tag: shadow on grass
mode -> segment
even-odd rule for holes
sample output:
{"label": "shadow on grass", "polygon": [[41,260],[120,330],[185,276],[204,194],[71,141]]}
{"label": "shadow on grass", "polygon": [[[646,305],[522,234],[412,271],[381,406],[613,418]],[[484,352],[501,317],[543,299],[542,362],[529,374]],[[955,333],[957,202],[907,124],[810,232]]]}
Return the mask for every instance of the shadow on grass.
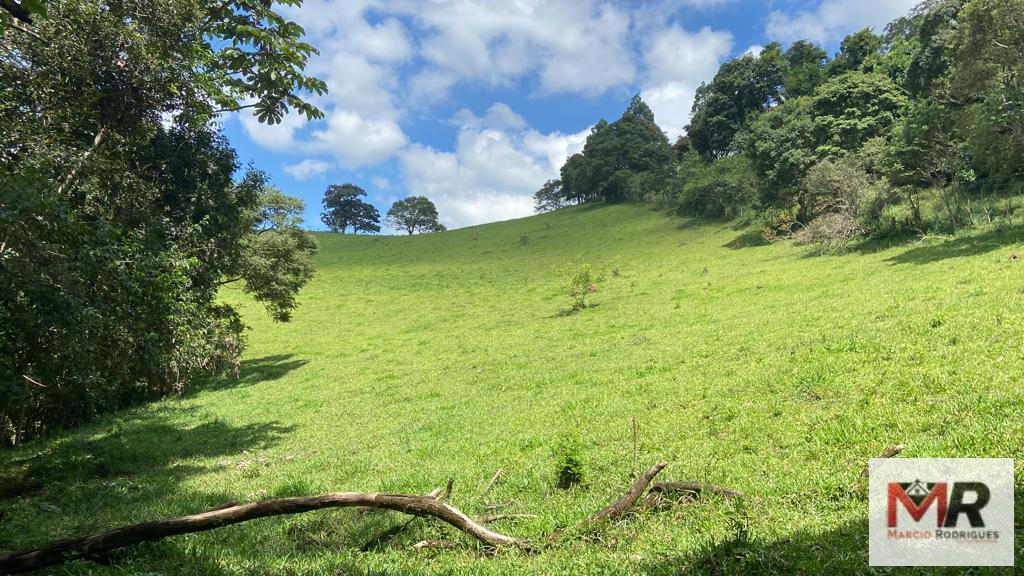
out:
{"label": "shadow on grass", "polygon": [[[189,459],[236,455],[245,450],[265,449],[292,430],[291,426],[269,423],[235,426],[213,419],[184,426],[170,420],[172,410],[180,418],[182,408],[175,407],[155,411],[144,411],[115,419],[113,423],[101,424],[77,431],[64,438],[55,439],[0,456],[3,464],[0,474],[0,504],[5,499],[45,491],[51,488],[66,490],[70,479],[78,485],[111,478],[131,479],[142,476],[153,478],[173,477],[177,480],[189,475],[204,472],[205,468],[181,462]],[[95,429],[101,426],[106,429],[105,433],[96,436]]]}
{"label": "shadow on grass", "polygon": [[765,246],[771,243],[764,238],[763,234],[755,230],[749,230],[739,235],[734,239],[723,245],[723,247],[731,249],[739,249]]}
{"label": "shadow on grass", "polygon": [[698,574],[702,576],[779,576],[795,574],[850,574],[951,575],[970,574],[1013,575],[1015,568],[971,568],[953,567],[873,568],[869,566],[868,549],[868,526],[866,520],[845,523],[837,528],[821,532],[799,532],[792,536],[776,540],[764,541],[739,529],[729,538],[716,542],[709,542],[692,553],[666,557],[641,565],[640,573],[661,576]]}
{"label": "shadow on grass", "polygon": [[197,381],[190,389],[199,392],[250,386],[261,383],[278,380],[294,370],[298,369],[308,364],[308,360],[302,359],[295,359],[293,354],[280,354],[251,359],[241,360],[239,368],[239,374],[237,378],[230,374],[210,377]]}
{"label": "shadow on grass", "polygon": [[891,257],[887,261],[894,264],[927,264],[948,259],[980,255],[997,250],[1006,246],[1024,242],[1024,227],[1001,227],[992,229],[984,233],[962,236],[936,243],[916,247]]}

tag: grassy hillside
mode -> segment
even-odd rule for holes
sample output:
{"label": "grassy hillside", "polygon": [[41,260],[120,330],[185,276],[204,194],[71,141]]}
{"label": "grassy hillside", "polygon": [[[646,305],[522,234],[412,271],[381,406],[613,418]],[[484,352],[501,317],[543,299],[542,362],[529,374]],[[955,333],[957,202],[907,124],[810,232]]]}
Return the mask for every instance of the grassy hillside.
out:
{"label": "grassy hillside", "polygon": [[[643,207],[582,208],[434,235],[390,238],[319,235],[318,273],[291,324],[274,325],[258,305],[231,291],[253,327],[240,378],[211,382],[180,400],[163,401],[0,457],[0,549],[12,549],[143,519],[197,511],[227,501],[341,490],[425,493],[455,477],[453,503],[470,514],[481,514],[486,503],[512,501],[504,511],[539,515],[494,526],[506,533],[536,539],[585,517],[619,495],[630,482],[632,416],[640,421],[640,464],[671,460],[662,478],[708,480],[753,496],[745,505],[713,498],[638,516],[541,553],[486,552],[451,529],[421,520],[389,547],[363,554],[357,548],[398,517],[341,510],[265,520],[143,546],[116,558],[119,568],[80,563],[68,567],[73,573],[248,574],[648,573],[843,572],[866,572],[866,499],[852,484],[867,459],[892,443],[906,443],[906,456],[995,456],[1024,458],[1024,260],[1024,232],[1004,229],[843,256],[812,257],[788,243],[768,245],[728,227],[681,221]],[[578,257],[619,267],[593,298],[595,306],[571,315],[550,269]],[[559,444],[574,437],[582,443],[585,484],[567,491],[554,488]],[[454,550],[414,553],[408,546],[424,538],[454,538],[463,545]],[[498,467],[503,478],[485,499],[479,495]]]}

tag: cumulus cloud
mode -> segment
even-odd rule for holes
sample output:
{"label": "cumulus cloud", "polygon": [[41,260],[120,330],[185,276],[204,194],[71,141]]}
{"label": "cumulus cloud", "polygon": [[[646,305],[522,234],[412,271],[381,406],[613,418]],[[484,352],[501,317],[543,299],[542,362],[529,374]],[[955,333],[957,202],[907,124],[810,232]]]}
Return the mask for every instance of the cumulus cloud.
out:
{"label": "cumulus cloud", "polygon": [[477,2],[413,2],[408,5],[408,15],[416,20],[426,32],[421,42],[421,56],[429,66],[413,78],[413,87],[426,95],[432,87],[434,95],[462,80],[473,80],[499,85],[530,73],[537,73],[541,90],[545,92],[598,92],[633,81],[635,73],[628,37],[630,18],[628,13],[609,3],[590,0],[556,0],[549,2],[509,2],[505,0],[485,0]]}
{"label": "cumulus cloud", "polygon": [[590,128],[574,134],[551,133],[544,134],[509,120],[518,116],[502,103],[491,107],[483,118],[463,115],[465,123],[460,127],[454,152],[440,151],[425,145],[411,145],[400,154],[401,171],[409,194],[427,196],[437,205],[442,222],[452,228],[530,215],[533,211],[532,194],[548,179],[557,178],[560,167],[568,156],[581,150]]}
{"label": "cumulus cloud", "polygon": [[810,10],[801,10],[794,12],[774,11],[769,14],[766,29],[766,36],[788,42],[805,39],[820,43],[826,43],[838,40],[847,34],[869,26],[879,32],[892,20],[907,13],[911,8],[918,4],[920,0],[821,0],[816,7]]}
{"label": "cumulus cloud", "polygon": [[712,30],[706,27],[695,33],[690,33],[678,26],[672,26],[656,32],[644,54],[644,59],[648,70],[642,96],[651,108],[659,125],[673,139],[682,134],[683,128],[689,121],[695,93],[701,82],[710,80],[716,72],[721,62],[730,55],[733,45],[733,38],[729,32]]}
{"label": "cumulus cloud", "polygon": [[333,164],[321,160],[313,159],[306,159],[298,163],[284,166],[284,170],[295,179],[302,181],[325,173],[333,168]]}

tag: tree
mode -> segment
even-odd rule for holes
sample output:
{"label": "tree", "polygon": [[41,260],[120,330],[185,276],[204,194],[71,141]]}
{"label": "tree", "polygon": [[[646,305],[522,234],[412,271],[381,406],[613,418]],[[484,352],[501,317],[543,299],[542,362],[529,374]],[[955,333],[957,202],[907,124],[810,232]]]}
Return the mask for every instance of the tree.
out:
{"label": "tree", "polygon": [[621,118],[612,124],[600,123],[593,129],[585,144],[582,156],[569,158],[562,171],[562,183],[572,198],[600,198],[610,203],[624,202],[634,196],[628,183],[633,176],[645,173],[653,174],[666,171],[672,162],[673,152],[666,135],[655,123],[649,108],[637,95]]}
{"label": "tree", "polygon": [[887,76],[877,73],[853,72],[831,79],[816,90],[813,100],[813,106],[819,141],[818,155],[822,158],[842,155],[859,150],[864,143],[877,136],[890,134],[893,127],[906,110],[909,101],[904,91]]}
{"label": "tree", "polygon": [[829,76],[838,76],[850,72],[865,70],[866,65],[870,63],[873,56],[879,54],[883,44],[883,38],[877,35],[869,28],[865,28],[847,36],[842,40],[839,52],[830,64],[828,70]]}
{"label": "tree", "polygon": [[[212,120],[224,109],[254,108],[259,121],[278,122],[290,108],[314,119],[322,114],[301,95],[324,92],[325,85],[301,71],[314,48],[301,42],[302,29],[273,12],[272,4],[256,0],[227,0],[223,2],[67,0],[59,3],[25,2],[2,4],[16,20],[4,18],[0,33],[0,185],[0,339],[0,442],[16,444],[54,428],[82,423],[98,413],[160,394],[181,391],[193,375],[235,368],[245,340],[239,314],[216,298],[221,285],[235,280],[264,303],[275,319],[286,319],[295,305],[295,293],[308,279],[311,242],[281,214],[293,213],[288,200],[267,192],[266,176],[251,168],[236,182],[239,160]],[[29,9],[19,17],[11,7]]]}
{"label": "tree", "polygon": [[571,200],[565,197],[562,184],[560,180],[548,180],[534,195],[534,206],[535,212],[540,213],[553,211],[570,205]]}
{"label": "tree", "polygon": [[826,77],[826,64],[828,60],[828,56],[825,50],[804,39],[793,43],[785,53],[786,67],[783,77],[784,95],[787,99],[796,97],[812,95],[816,87],[823,82]]}
{"label": "tree", "polygon": [[758,57],[748,54],[724,63],[710,84],[701,84],[696,93],[691,121],[686,130],[693,146],[708,161],[726,156],[737,151],[738,147],[734,142],[735,136],[759,114],[781,101],[786,63],[779,44],[774,42],[764,48]]}
{"label": "tree", "polygon": [[420,196],[413,196],[395,202],[387,212],[388,222],[397,229],[406,231],[410,236],[416,232],[438,232],[446,229],[438,220],[438,213],[435,206],[428,198]]}
{"label": "tree", "polygon": [[955,41],[956,61],[952,86],[953,100],[964,107],[961,129],[975,161],[990,174],[1009,177],[1018,177],[1024,174],[1024,33],[1024,0],[970,0],[960,13]]}
{"label": "tree", "polygon": [[764,207],[791,208],[796,204],[802,181],[808,169],[820,159],[818,148],[820,143],[819,131],[816,125],[812,97],[801,97],[790,100],[758,117],[743,136],[742,145],[744,153],[750,160],[760,183],[759,201]]}
{"label": "tree", "polygon": [[321,220],[333,231],[344,234],[348,227],[352,227],[354,234],[360,231],[369,232],[380,232],[380,216],[378,210],[372,205],[361,200],[367,194],[363,189],[350,183],[341,185],[331,185],[327,187],[323,199],[324,211],[321,215]]}

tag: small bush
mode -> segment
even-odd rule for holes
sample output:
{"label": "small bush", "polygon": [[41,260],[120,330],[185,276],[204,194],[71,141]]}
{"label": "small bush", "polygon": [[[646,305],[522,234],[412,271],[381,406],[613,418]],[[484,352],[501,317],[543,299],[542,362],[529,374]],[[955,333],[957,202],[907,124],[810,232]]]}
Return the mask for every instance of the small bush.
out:
{"label": "small bush", "polygon": [[842,213],[826,213],[814,219],[796,233],[795,239],[798,244],[812,244],[817,246],[820,252],[827,253],[839,252],[845,249],[847,245],[864,231],[850,214]]}
{"label": "small bush", "polygon": [[574,431],[562,435],[555,448],[556,472],[556,486],[560,489],[567,489],[582,484],[585,478],[585,460],[584,456],[585,445],[578,432]]}
{"label": "small bush", "polygon": [[578,311],[587,307],[587,296],[598,291],[599,284],[604,281],[606,276],[603,270],[600,270],[588,263],[576,262],[555,268],[555,272],[560,278],[559,287],[561,292],[568,296],[572,302],[572,309]]}
{"label": "small bush", "polygon": [[751,164],[744,156],[733,156],[720,159],[708,165],[698,159],[683,168],[685,172],[684,183],[678,197],[680,212],[686,215],[716,218],[730,218],[738,216],[754,204],[757,198],[757,180]]}

